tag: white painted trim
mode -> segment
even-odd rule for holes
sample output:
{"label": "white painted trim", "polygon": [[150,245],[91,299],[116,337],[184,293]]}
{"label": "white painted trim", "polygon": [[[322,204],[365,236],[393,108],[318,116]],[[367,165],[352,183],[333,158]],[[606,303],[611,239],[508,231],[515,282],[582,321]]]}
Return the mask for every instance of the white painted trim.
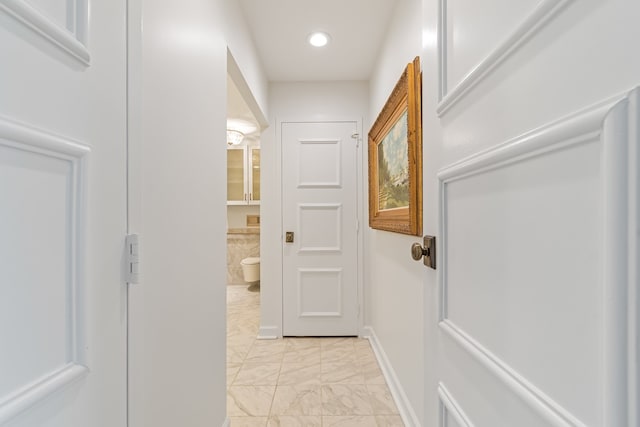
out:
{"label": "white painted trim", "polygon": [[231,422],[229,418],[227,417],[224,422],[223,421],[222,427],[231,427]]}
{"label": "white painted trim", "polygon": [[459,101],[474,87],[494,69],[520,47],[548,22],[557,16],[562,9],[570,0],[542,0],[534,9],[516,28],[512,33],[496,46],[494,50],[490,53],[469,71],[463,79],[449,92],[447,86],[447,36],[446,14],[447,8],[447,0],[441,0],[438,34],[439,44],[439,52],[441,63],[439,73],[439,90],[441,98],[436,111],[440,117]]}
{"label": "white painted trim", "polygon": [[640,213],[638,189],[638,156],[640,112],[640,88],[611,98],[600,103],[472,156],[443,169],[438,174],[440,185],[440,229],[442,249],[440,258],[443,266],[441,278],[440,327],[535,410],[539,412],[555,426],[584,426],[582,422],[559,405],[447,318],[447,194],[446,187],[448,183],[495,169],[538,155],[555,151],[571,145],[599,140],[602,147],[604,210],[603,275],[604,291],[603,300],[604,326],[603,341],[604,385],[602,394],[604,398],[603,413],[604,425],[628,425],[629,421],[638,419],[637,396],[640,382],[637,367],[639,355],[638,342],[638,258]]}
{"label": "white painted trim", "polygon": [[7,421],[26,409],[61,389],[85,376],[89,374],[89,369],[85,366],[74,363],[70,363],[57,371],[24,387],[0,402],[0,425]]}
{"label": "white painted trim", "polygon": [[460,426],[469,427],[474,427],[474,424],[469,419],[458,403],[442,382],[440,382],[437,389],[440,402],[440,427],[448,427],[446,424],[446,414],[450,414]]}
{"label": "white painted trim", "polygon": [[448,75],[447,50],[448,37],[447,36],[447,0],[439,0],[438,7],[438,57],[439,61],[438,78],[438,101],[441,101],[447,94]]}
{"label": "white painted trim", "polygon": [[372,348],[385,378],[405,426],[410,427],[420,427],[421,425],[417,416],[382,346],[371,326],[367,326],[363,328],[363,337],[369,340]]}
{"label": "white painted trim", "polygon": [[628,155],[636,151],[640,142],[638,137],[640,89],[635,89],[610,109],[603,121],[601,138],[602,148],[602,165],[604,173],[603,212],[604,216],[603,245],[603,279],[604,327],[603,345],[604,367],[604,425],[630,425],[629,420],[637,416],[637,402],[634,398],[638,388],[637,372],[628,371],[635,366],[637,358],[636,342],[629,335],[637,333],[637,307],[631,297],[638,288],[638,279],[631,270],[638,265],[638,244],[639,234],[638,223],[637,188],[638,182],[631,179],[637,178],[638,159]]}
{"label": "white painted trim", "polygon": [[[18,122],[8,118],[0,116],[0,139],[4,139],[3,145],[15,147],[19,145],[26,150],[65,160],[70,160],[79,159],[90,152],[89,147],[77,141],[42,130],[27,124]],[[14,141],[20,144],[14,144],[9,141]]]}
{"label": "white painted trim", "polygon": [[440,207],[440,262],[441,266],[440,283],[439,321],[447,318],[447,281],[448,261],[446,256],[447,250],[447,190],[447,184],[465,178],[503,167],[536,155],[561,149],[570,145],[592,141],[599,137],[603,120],[607,113],[624,95],[618,95],[605,101],[570,115],[550,124],[540,127],[508,141],[477,153],[443,168],[438,172]]}
{"label": "white painted trim", "polygon": [[628,207],[629,211],[628,218],[628,235],[630,236],[628,244],[628,307],[629,311],[628,322],[629,326],[627,334],[628,338],[628,358],[627,362],[629,383],[627,399],[629,403],[628,414],[628,426],[640,426],[640,368],[640,255],[640,120],[640,99],[637,95],[629,97],[628,134],[629,143],[628,160]]}
{"label": "white painted trim", "polygon": [[259,329],[257,339],[262,340],[274,340],[280,338],[282,335],[280,328],[277,326],[260,326]]}
{"label": "white painted trim", "polygon": [[[261,233],[260,254],[268,254],[273,257],[271,267],[273,271],[273,283],[267,283],[268,286],[261,287],[261,294],[269,291],[270,316],[265,315],[266,308],[261,299],[261,325],[258,337],[263,336],[267,337],[275,335],[275,338],[282,337],[283,329],[283,254],[282,243],[284,236],[282,217],[283,210],[282,173],[282,121],[275,117],[270,130],[273,137],[272,143],[275,148],[273,155],[274,167],[273,174],[275,178],[272,184],[273,197],[269,202],[271,209],[266,210],[265,217],[271,214],[274,221],[270,229],[276,229],[277,242],[266,241],[265,234]],[[265,173],[268,167],[266,163],[262,165],[261,173]],[[265,321],[270,323],[277,321],[277,325],[264,325]],[[277,318],[271,317],[277,314]],[[265,327],[265,332],[261,331]],[[262,183],[266,182],[263,178]]]}
{"label": "white painted trim", "polygon": [[84,281],[83,261],[84,257],[84,227],[86,204],[86,157],[90,152],[90,148],[76,141],[0,116],[0,145],[70,162],[71,172],[70,228],[70,275],[69,282],[71,314],[69,360],[65,366],[31,383],[0,401],[0,424],[18,413],[65,386],[88,374],[89,370],[85,365],[85,347],[81,325],[83,314],[78,303],[81,298]]}
{"label": "white painted trim", "polygon": [[556,151],[571,145],[582,143],[592,140],[600,135],[603,121],[608,112],[613,108],[616,103],[626,98],[626,94],[617,95],[604,101],[533,130],[483,151],[479,152],[443,168],[439,171],[437,175],[441,185],[491,170],[501,168],[513,163],[547,152]]}
{"label": "white painted trim", "polygon": [[[142,0],[128,0],[126,4],[127,34],[127,83],[126,90],[127,100],[126,121],[127,195],[127,234],[141,234],[140,251],[145,254],[142,200],[143,186],[143,158],[144,154],[143,133],[143,108],[144,100],[142,88],[143,73],[142,22]],[[145,336],[146,321],[145,312],[145,284],[141,286],[127,286],[127,303],[128,307],[127,328],[127,427],[147,426],[146,418],[151,414],[146,414],[144,405],[146,388],[143,368],[148,361],[147,349],[141,337]]]}
{"label": "white painted trim", "polygon": [[[31,29],[58,48],[80,62],[85,65],[90,65],[90,54],[83,41],[87,23],[87,14],[83,12],[86,8],[86,0],[70,2],[67,2],[67,7],[75,7],[76,9],[72,15],[78,20],[72,23],[73,27],[73,31],[59,26],[26,1],[16,0],[0,0],[0,8],[6,12],[17,20]],[[71,15],[68,10],[67,15]]]}
{"label": "white painted trim", "polygon": [[365,159],[368,150],[364,149],[363,127],[364,117],[361,117],[357,124],[357,134],[356,166],[357,170],[356,197],[357,221],[356,225],[357,231],[357,268],[356,272],[357,276],[358,304],[358,327],[359,335],[363,334],[365,326],[364,303],[364,283],[365,273],[364,269],[365,251],[365,236],[367,233],[363,232],[365,217],[365,210],[368,214],[368,205],[365,205],[365,193],[366,195],[365,183],[368,182],[368,166]]}
{"label": "white painted trim", "polygon": [[519,374],[508,365],[464,332],[449,320],[444,320],[439,323],[440,328],[480,362],[492,373],[498,378],[516,395],[548,421],[552,426],[561,427],[585,427],[587,426]]}

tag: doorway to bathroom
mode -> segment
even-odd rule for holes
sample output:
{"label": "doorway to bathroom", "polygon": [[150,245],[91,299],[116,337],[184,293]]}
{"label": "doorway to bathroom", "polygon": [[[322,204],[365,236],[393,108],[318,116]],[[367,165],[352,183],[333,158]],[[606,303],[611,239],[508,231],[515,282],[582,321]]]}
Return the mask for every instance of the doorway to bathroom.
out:
{"label": "doorway to bathroom", "polygon": [[227,244],[227,285],[252,285],[254,289],[259,286],[260,274],[260,201],[261,197],[260,184],[260,125],[241,94],[232,77],[228,74],[227,79]]}
{"label": "doorway to bathroom", "polygon": [[[227,291],[227,390],[232,397],[231,388],[241,369],[242,364],[254,347],[258,333],[260,313],[260,245],[261,161],[260,136],[267,123],[236,64],[230,52],[228,58],[227,91],[227,137],[225,142],[227,146],[227,170],[226,177],[227,199],[227,219],[226,250],[227,270],[225,287]],[[233,405],[234,398],[228,397],[229,416],[237,416],[241,411]]]}

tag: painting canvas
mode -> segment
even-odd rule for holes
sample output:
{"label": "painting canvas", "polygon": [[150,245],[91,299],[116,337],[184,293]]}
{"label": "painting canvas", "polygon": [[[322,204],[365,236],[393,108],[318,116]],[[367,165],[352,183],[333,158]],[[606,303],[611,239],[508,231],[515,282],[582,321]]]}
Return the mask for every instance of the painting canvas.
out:
{"label": "painting canvas", "polygon": [[414,235],[420,235],[422,231],[422,164],[421,95],[420,66],[418,57],[412,63],[408,64],[369,133],[369,223],[372,228]]}
{"label": "painting canvas", "polygon": [[379,209],[382,210],[398,208],[404,208],[409,206],[409,178],[408,161],[407,138],[407,112],[405,112],[384,137],[378,146],[378,173],[379,195]]}

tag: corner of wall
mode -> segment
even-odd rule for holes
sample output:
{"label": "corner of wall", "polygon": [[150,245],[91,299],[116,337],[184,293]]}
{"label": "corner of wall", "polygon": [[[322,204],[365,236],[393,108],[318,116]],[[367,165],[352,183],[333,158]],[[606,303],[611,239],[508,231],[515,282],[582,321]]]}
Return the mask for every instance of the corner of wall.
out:
{"label": "corner of wall", "polygon": [[[251,34],[250,29],[245,19],[239,2],[233,1],[225,1],[225,35],[229,54],[231,66],[235,65],[237,69],[232,71],[236,73],[234,80],[243,96],[247,100],[252,99],[248,104],[254,114],[261,126],[266,127],[268,114],[268,80]],[[246,88],[244,93],[242,85]]]}
{"label": "corner of wall", "polygon": [[282,320],[281,306],[282,294],[281,290],[282,276],[281,267],[282,263],[280,241],[281,243],[281,207],[280,162],[280,149],[277,140],[277,132],[275,119],[271,116],[269,129],[263,131],[261,138],[261,160],[262,164],[260,213],[261,219],[260,251],[261,255],[261,289],[260,312],[260,325],[259,338],[268,339],[264,337],[281,336],[281,324]]}

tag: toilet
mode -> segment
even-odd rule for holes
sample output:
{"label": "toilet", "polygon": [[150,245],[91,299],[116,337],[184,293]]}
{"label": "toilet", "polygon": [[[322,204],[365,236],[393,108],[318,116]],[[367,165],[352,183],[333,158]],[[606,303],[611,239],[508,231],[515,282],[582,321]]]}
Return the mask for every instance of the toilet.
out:
{"label": "toilet", "polygon": [[244,258],[241,262],[241,266],[242,268],[244,281],[249,283],[258,282],[260,279],[260,257],[250,257],[248,258]]}

